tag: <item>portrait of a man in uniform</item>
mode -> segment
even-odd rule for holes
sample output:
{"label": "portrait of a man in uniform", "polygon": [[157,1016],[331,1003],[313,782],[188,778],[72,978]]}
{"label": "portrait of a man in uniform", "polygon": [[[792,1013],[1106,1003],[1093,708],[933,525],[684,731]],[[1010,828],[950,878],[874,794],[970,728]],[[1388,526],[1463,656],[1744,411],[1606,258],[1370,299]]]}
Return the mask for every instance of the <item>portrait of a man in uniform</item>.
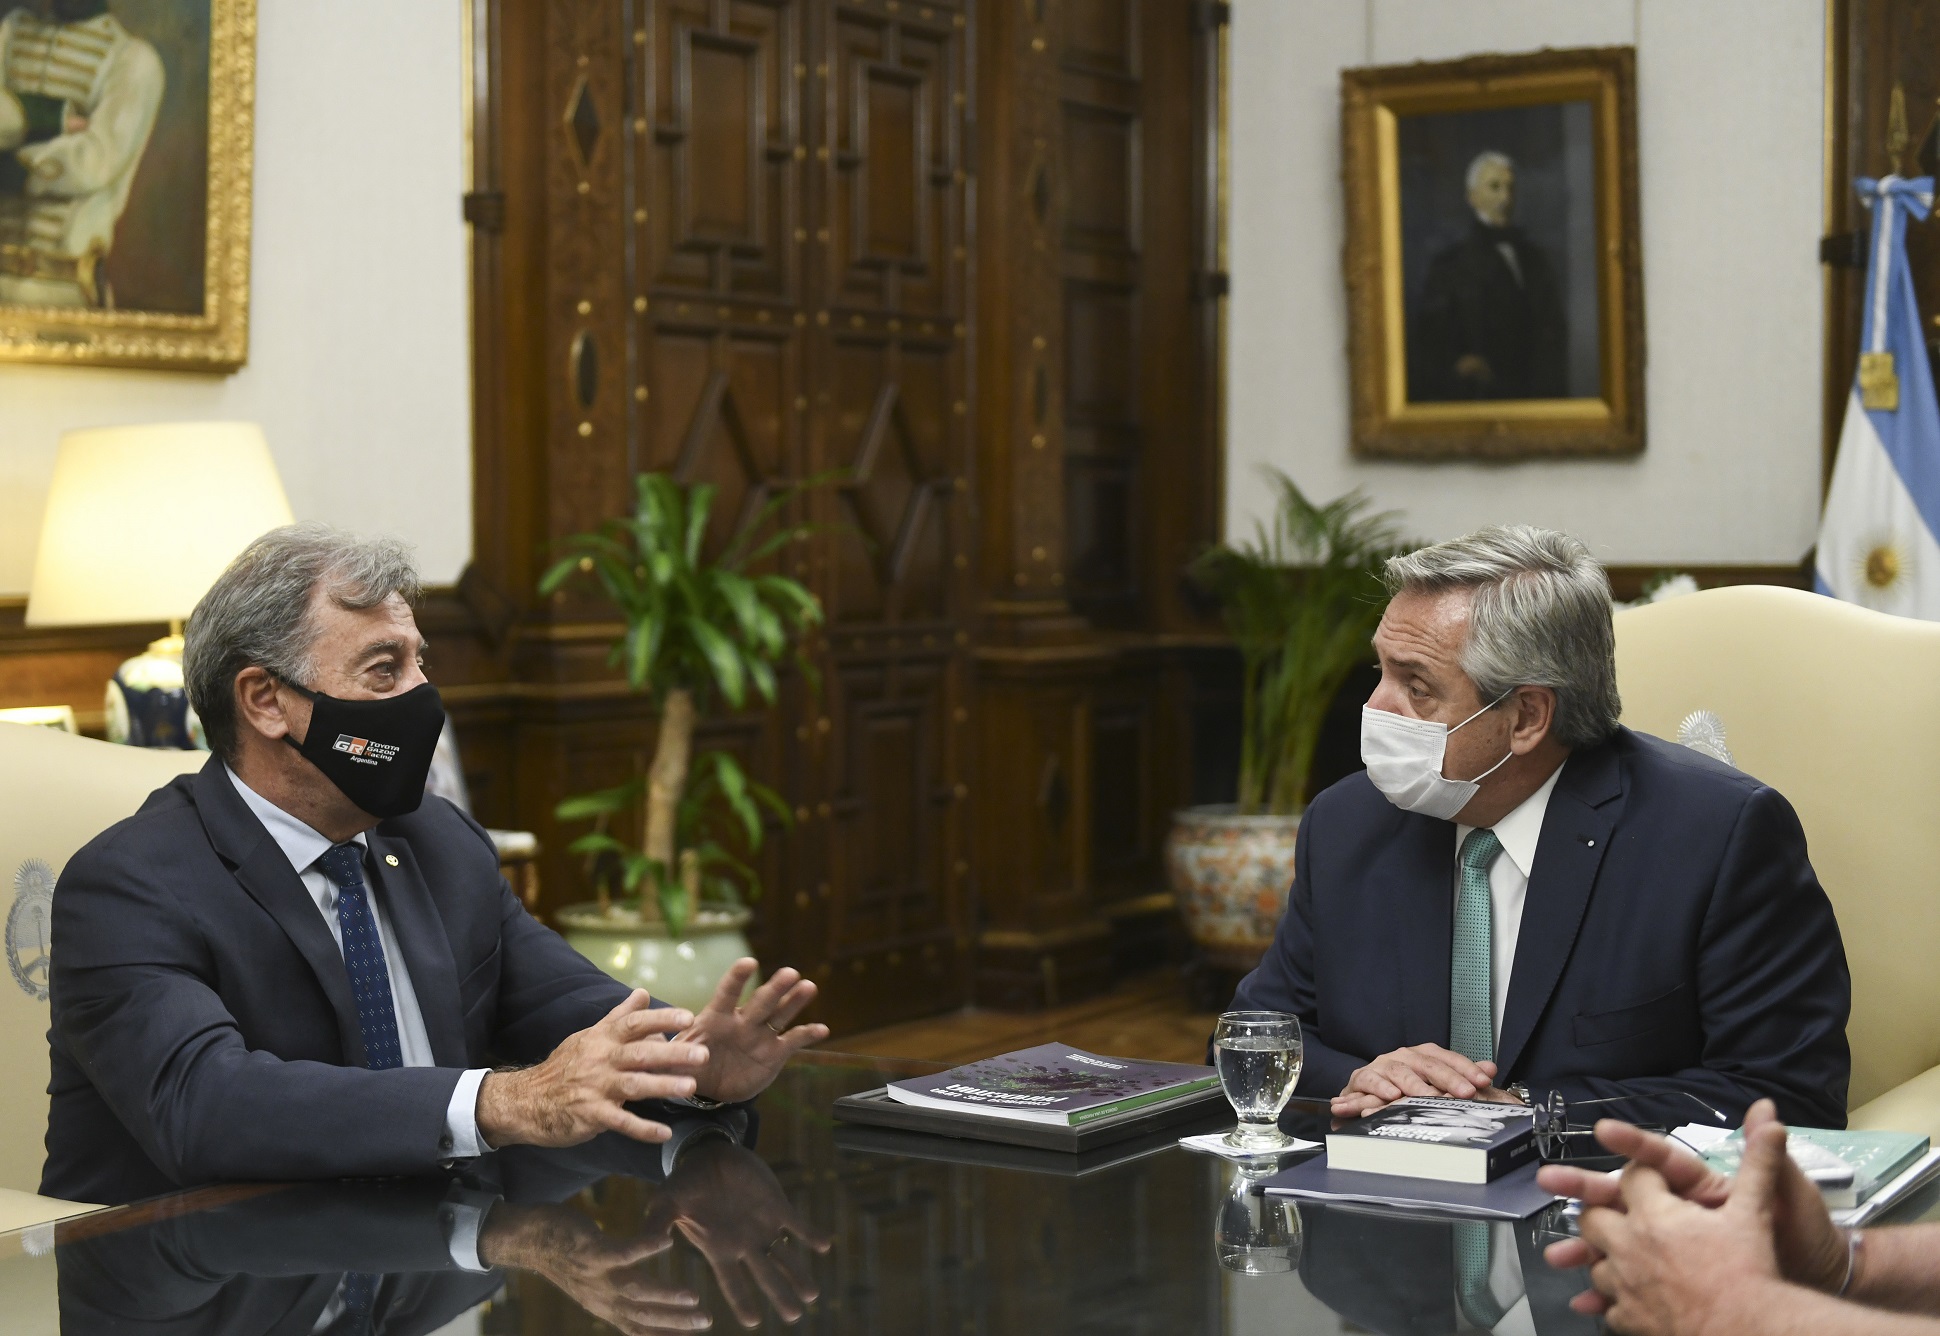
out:
{"label": "portrait of a man in uniform", "polygon": [[1407,384],[1410,402],[1545,400],[1592,396],[1599,392],[1593,165],[1587,104],[1565,104],[1405,117],[1399,126]]}
{"label": "portrait of a man in uniform", "polygon": [[156,123],[168,75],[155,47],[123,26],[105,0],[32,0],[0,19],[0,305],[111,308],[115,300],[110,262],[121,217]]}

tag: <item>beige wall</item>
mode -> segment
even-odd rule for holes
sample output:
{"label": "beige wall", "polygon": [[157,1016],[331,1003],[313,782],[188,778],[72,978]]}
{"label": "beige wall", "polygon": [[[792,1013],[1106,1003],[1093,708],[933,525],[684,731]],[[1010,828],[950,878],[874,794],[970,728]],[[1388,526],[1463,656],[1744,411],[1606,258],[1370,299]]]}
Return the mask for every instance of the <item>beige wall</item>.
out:
{"label": "beige wall", "polygon": [[266,0],[260,6],[250,363],[231,377],[0,365],[0,595],[26,592],[58,436],[72,426],[233,416],[263,422],[297,517],[398,534],[415,543],[430,581],[455,580],[470,551],[469,381],[462,164],[460,9],[450,0]]}
{"label": "beige wall", "polygon": [[[1249,533],[1261,496],[1257,465],[1275,463],[1320,498],[1361,485],[1425,537],[1448,537],[1489,522],[1527,521],[1574,531],[1609,562],[1643,564],[1795,563],[1814,541],[1819,500],[1821,300],[1816,248],[1822,222],[1823,0],[1235,0],[1231,38],[1232,160],[1227,532]],[[1340,68],[1569,46],[1621,44],[1637,47],[1649,441],[1643,457],[1623,462],[1418,465],[1356,462],[1349,458],[1337,79]]]}

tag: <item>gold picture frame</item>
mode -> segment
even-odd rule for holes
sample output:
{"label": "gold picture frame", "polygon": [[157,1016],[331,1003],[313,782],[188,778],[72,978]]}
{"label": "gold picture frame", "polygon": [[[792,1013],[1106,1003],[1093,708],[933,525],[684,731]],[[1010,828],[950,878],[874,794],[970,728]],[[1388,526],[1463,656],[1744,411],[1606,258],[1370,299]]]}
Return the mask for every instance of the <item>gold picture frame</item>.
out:
{"label": "gold picture frame", "polygon": [[9,110],[24,106],[66,118],[23,146],[18,142],[23,113],[14,115],[15,143],[0,154],[18,163],[13,180],[38,167],[49,178],[61,171],[59,135],[87,135],[94,101],[119,79],[118,106],[149,97],[149,129],[137,150],[128,136],[116,149],[135,158],[119,210],[105,229],[97,223],[85,248],[75,238],[90,235],[84,218],[33,211],[42,202],[23,187],[8,201],[5,175],[0,173],[0,360],[62,365],[139,367],[227,373],[247,361],[257,0],[176,0],[166,9],[145,11],[152,29],[120,28],[116,7],[81,21],[40,20],[43,26],[72,29],[49,45],[45,31],[20,38],[24,8],[8,18],[23,49],[38,55],[50,50],[100,65],[60,82],[75,61],[22,59],[0,77],[30,82],[36,69],[48,70],[44,86],[0,90],[0,129],[7,127]]}
{"label": "gold picture frame", "polygon": [[[1644,332],[1638,204],[1634,49],[1613,47],[1474,57],[1455,62],[1343,70],[1342,118],[1353,452],[1364,457],[1436,459],[1627,455],[1644,448]],[[1491,158],[1508,167],[1510,208],[1521,208],[1524,167],[1492,144],[1503,135],[1531,146],[1526,174],[1550,225],[1542,235],[1474,208],[1478,179],[1488,188]],[[1503,349],[1501,374],[1468,345]],[[1491,251],[1503,254],[1500,273],[1489,272]]]}

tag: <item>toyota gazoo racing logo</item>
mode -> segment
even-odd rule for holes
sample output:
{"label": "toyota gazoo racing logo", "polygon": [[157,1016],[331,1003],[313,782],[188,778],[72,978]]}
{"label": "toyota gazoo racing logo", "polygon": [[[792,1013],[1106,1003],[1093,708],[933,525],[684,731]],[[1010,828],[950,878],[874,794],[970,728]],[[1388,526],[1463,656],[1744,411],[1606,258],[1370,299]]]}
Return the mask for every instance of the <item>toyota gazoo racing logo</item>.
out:
{"label": "toyota gazoo racing logo", "polygon": [[359,764],[374,765],[391,762],[401,750],[395,745],[348,735],[340,735],[333,745],[333,750],[344,753]]}

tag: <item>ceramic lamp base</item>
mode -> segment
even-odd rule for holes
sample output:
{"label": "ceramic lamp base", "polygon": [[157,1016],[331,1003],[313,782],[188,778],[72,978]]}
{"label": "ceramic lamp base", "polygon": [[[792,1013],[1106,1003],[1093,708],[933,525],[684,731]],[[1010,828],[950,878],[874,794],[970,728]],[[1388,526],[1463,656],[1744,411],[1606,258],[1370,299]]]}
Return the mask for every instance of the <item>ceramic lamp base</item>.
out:
{"label": "ceramic lamp base", "polygon": [[104,700],[108,740],[129,745],[186,750],[207,749],[207,743],[186,692],[182,661],[182,638],[177,634],[152,642],[144,652],[123,662],[107,686]]}

